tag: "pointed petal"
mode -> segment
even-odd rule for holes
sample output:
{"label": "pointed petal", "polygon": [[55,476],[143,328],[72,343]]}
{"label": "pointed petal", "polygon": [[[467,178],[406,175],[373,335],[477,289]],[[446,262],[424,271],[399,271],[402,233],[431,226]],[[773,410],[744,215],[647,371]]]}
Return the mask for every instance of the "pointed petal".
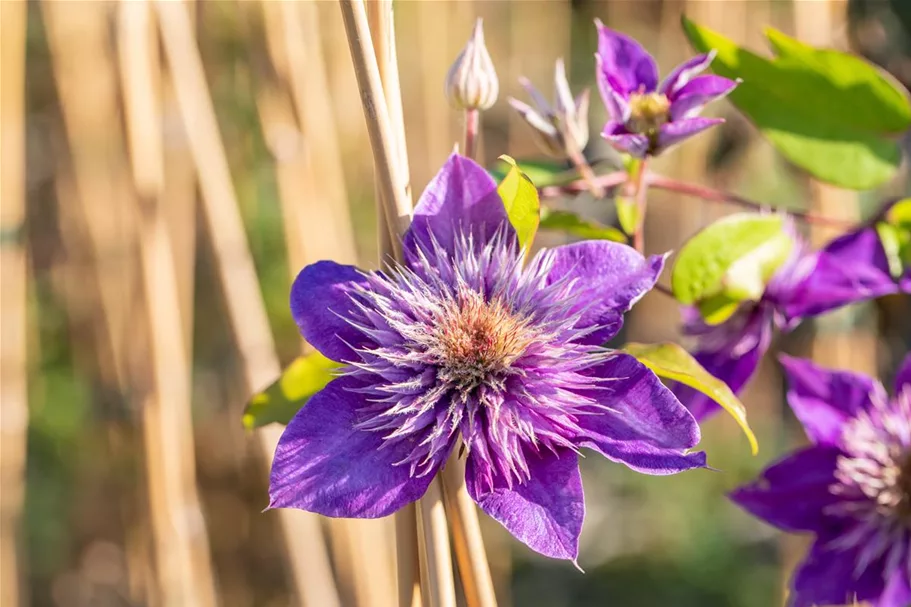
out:
{"label": "pointed petal", "polygon": [[564,115],[575,111],[576,103],[571,92],[566,74],[564,60],[561,58],[557,60],[555,70],[555,108],[557,113]]}
{"label": "pointed petal", "polygon": [[657,150],[664,151],[688,138],[698,134],[711,127],[724,122],[724,119],[718,118],[693,118],[670,122],[660,127],[659,132]]}
{"label": "pointed petal", "polygon": [[695,76],[705,70],[711,64],[717,52],[713,50],[709,53],[696,56],[677,66],[662,82],[657,91],[671,97],[677,92],[676,91],[688,83]]}
{"label": "pointed petal", "polygon": [[[761,306],[757,306],[752,309],[744,309],[723,324],[713,327],[703,324],[698,311],[687,309],[685,314],[692,318],[685,326],[685,332],[696,335],[701,329],[700,342],[693,357],[710,373],[727,384],[735,394],[739,394],[753,376],[772,339],[773,327],[771,316],[768,310]],[[720,411],[720,407],[707,396],[687,386],[676,384],[673,390],[688,409],[700,421]]]}
{"label": "pointed petal", "polygon": [[756,480],[733,491],[729,496],[731,500],[746,511],[772,525],[786,531],[823,531],[833,524],[833,520],[825,515],[824,510],[839,499],[828,489],[834,482],[837,459],[842,452],[833,446],[811,446],[791,454],[767,468]]}
{"label": "pointed petal", "polygon": [[597,20],[596,25],[598,29],[598,55],[601,59],[600,71],[617,85],[620,93],[625,95],[643,88],[645,93],[655,91],[658,80],[657,66],[651,55],[635,40],[609,28]]}
{"label": "pointed petal", "polygon": [[601,134],[615,149],[623,153],[627,153],[636,158],[643,158],[648,155],[650,147],[649,139],[646,135],[638,134],[626,134],[612,135],[607,133],[607,129]]}
{"label": "pointed petal", "polygon": [[290,300],[292,316],[305,340],[327,357],[338,362],[358,360],[358,355],[351,349],[365,346],[370,343],[367,337],[345,321],[356,308],[350,297],[356,285],[366,285],[366,278],[358,268],[329,261],[321,261],[307,266],[299,273],[292,286]]}
{"label": "pointed petal", "polygon": [[542,93],[535,87],[528,78],[520,77],[519,82],[531,98],[538,111],[545,115],[551,113],[552,109],[549,103]]}
{"label": "pointed petal", "polygon": [[904,390],[911,390],[911,353],[908,353],[900,365],[896,375],[895,386],[895,390],[896,394],[900,394]]}
{"label": "pointed petal", "polygon": [[[359,407],[363,406],[362,397],[350,390],[361,385],[351,377],[341,377],[333,381],[311,398],[286,427],[277,447],[270,477],[270,508],[296,508],[332,517],[361,518],[376,518],[388,515],[422,497],[436,471],[413,479],[408,465],[396,465],[411,452],[411,444],[406,441],[384,445],[381,433],[355,429]],[[445,460],[446,453],[436,466]]]}
{"label": "pointed petal", "polygon": [[694,418],[655,374],[630,355],[616,352],[616,355],[593,370],[592,375],[604,380],[595,390],[587,391],[585,396],[597,400],[599,407],[590,415],[580,416],[577,423],[585,433],[576,438],[578,446],[595,450],[613,461],[622,463],[634,470],[648,474],[665,475],[705,466],[706,461],[704,452],[686,453],[700,441],[700,429]]}
{"label": "pointed petal", "polygon": [[600,344],[612,338],[622,326],[623,314],[628,310],[655,285],[664,265],[665,256],[653,256],[645,258],[630,246],[609,241],[586,241],[557,247],[548,253],[553,256],[553,263],[547,279],[549,285],[561,280],[574,281],[573,291],[578,293],[580,320],[576,327],[600,326],[598,330],[587,337],[586,343]]}
{"label": "pointed petal", "polygon": [[694,117],[709,103],[724,97],[736,88],[738,82],[712,74],[695,78],[680,89],[671,100],[670,115],[672,120],[677,121]]}
{"label": "pointed petal", "polygon": [[885,253],[876,230],[868,227],[852,232],[834,240],[815,255],[815,267],[806,279],[790,293],[783,305],[784,311],[789,320],[818,315],[849,304],[898,292],[899,288],[891,276]]}
{"label": "pointed petal", "polygon": [[779,359],[784,369],[788,385],[787,401],[811,440],[818,443],[834,445],[839,442],[845,421],[871,406],[871,396],[885,399],[885,392],[881,384],[864,375],[846,371],[837,371],[818,366],[810,361],[781,355]]}
{"label": "pointed petal", "polygon": [[[815,607],[823,605],[852,605],[875,600],[883,594],[885,583],[881,563],[879,567],[870,565],[859,577],[856,570],[863,545],[844,548],[832,546],[834,538],[823,536],[816,540],[791,581],[792,590],[789,598],[788,607]],[[901,604],[891,605],[887,603],[875,602],[876,607],[901,607]]]}
{"label": "pointed petal", "polygon": [[461,231],[473,234],[477,245],[482,246],[488,242],[498,230],[506,230],[514,240],[516,234],[509,223],[504,205],[497,192],[497,185],[488,173],[474,161],[453,153],[428,185],[415,208],[413,221],[404,239],[405,260],[414,259],[417,245],[430,251],[434,240],[445,250],[452,251],[456,239]]}
{"label": "pointed petal", "polygon": [[606,75],[602,68],[603,61],[600,55],[595,54],[596,68],[596,80],[600,94],[607,110],[609,116],[612,120],[624,123],[629,119],[630,113],[630,107],[628,101],[628,94],[619,93],[616,83]]}
{"label": "pointed petal", "polygon": [[476,468],[475,456],[469,454],[466,469],[466,481],[469,494],[487,514],[499,522],[515,537],[537,552],[553,558],[575,560],[578,555],[578,543],[584,516],[583,488],[576,455],[568,450],[536,453],[529,450],[525,455],[531,478],[522,484],[513,484],[512,490],[503,482],[496,482],[492,489],[486,485]]}

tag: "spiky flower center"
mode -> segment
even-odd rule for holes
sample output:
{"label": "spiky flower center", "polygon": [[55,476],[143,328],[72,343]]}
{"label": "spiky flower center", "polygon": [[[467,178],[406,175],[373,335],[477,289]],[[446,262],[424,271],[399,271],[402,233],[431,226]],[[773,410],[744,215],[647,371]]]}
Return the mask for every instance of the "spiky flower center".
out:
{"label": "spiky flower center", "polygon": [[842,436],[842,445],[845,455],[838,457],[836,476],[837,482],[831,489],[834,493],[855,499],[848,505],[851,511],[872,523],[895,530],[911,530],[911,389],[906,389],[891,402],[883,395],[874,395],[872,409],[862,412],[847,424]]}
{"label": "spiky flower center", "polygon": [[630,115],[626,127],[633,133],[652,134],[671,119],[669,112],[671,104],[665,94],[655,92],[649,93],[637,92],[630,94],[629,101]]}
{"label": "spiky flower center", "polygon": [[499,297],[487,302],[481,293],[474,291],[463,291],[442,306],[434,330],[437,344],[430,344],[439,369],[438,376],[440,380],[449,384],[462,393],[470,391],[482,384],[499,385],[510,371],[512,365],[524,352],[535,336],[529,325],[529,319],[515,314]]}

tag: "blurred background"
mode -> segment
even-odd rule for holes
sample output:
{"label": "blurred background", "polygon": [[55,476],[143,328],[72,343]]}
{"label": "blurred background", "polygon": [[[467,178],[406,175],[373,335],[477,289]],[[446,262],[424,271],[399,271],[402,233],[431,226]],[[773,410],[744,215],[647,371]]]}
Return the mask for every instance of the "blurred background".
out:
{"label": "blurred background", "polygon": [[[240,418],[249,395],[273,381],[303,347],[287,306],[290,281],[303,265],[324,257],[376,267],[377,246],[372,159],[338,5],[329,1],[66,2],[2,0],[2,164],[2,291],[2,397],[0,602],[3,606],[194,606],[374,605],[364,585],[389,583],[387,553],[370,551],[388,540],[389,526],[349,525],[299,513],[261,512],[267,503],[267,460],[281,427],[246,432]],[[641,476],[596,457],[584,461],[587,513],[579,571],[567,563],[539,558],[486,518],[482,523],[501,606],[769,607],[782,604],[786,576],[805,548],[803,539],[782,537],[725,502],[724,493],[804,439],[784,403],[781,377],[771,355],[743,398],[762,445],[756,458],[731,419],[717,418],[705,424],[703,445],[718,472],[695,472],[667,478]],[[482,155],[489,163],[505,152],[519,159],[539,156],[527,128],[505,103],[505,96],[525,97],[516,79],[523,76],[550,92],[555,59],[565,57],[574,91],[594,84],[595,18],[640,40],[658,59],[663,73],[692,54],[678,26],[681,13],[761,52],[769,25],[813,44],[853,50],[883,66],[907,86],[911,78],[908,2],[800,0],[397,1],[395,5],[403,108],[413,189],[416,195],[461,138],[461,115],[449,109],[442,92],[444,76],[480,15],[501,83],[501,102],[482,116]],[[908,191],[907,170],[883,191],[860,195],[815,184],[787,166],[724,101],[710,109],[729,122],[660,159],[653,168],[684,179],[729,189],[775,205],[855,219],[871,214],[883,197]],[[911,340],[909,299],[898,296],[834,313],[787,336],[776,346],[830,364],[889,377]],[[645,235],[649,252],[669,251],[706,223],[732,209],[654,191]],[[655,291],[632,311],[623,339],[654,341],[678,338],[676,305]],[[611,161],[612,153],[597,136],[606,114],[593,90],[589,159]],[[584,195],[554,203],[612,223],[612,205]],[[838,234],[829,228],[808,234],[817,246]],[[563,242],[557,235],[541,234],[544,246]]]}

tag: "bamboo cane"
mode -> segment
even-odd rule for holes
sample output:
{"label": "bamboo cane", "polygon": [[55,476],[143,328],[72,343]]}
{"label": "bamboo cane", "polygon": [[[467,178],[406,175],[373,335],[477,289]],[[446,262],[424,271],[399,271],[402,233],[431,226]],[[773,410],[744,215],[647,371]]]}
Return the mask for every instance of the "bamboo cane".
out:
{"label": "bamboo cane", "polygon": [[27,8],[24,2],[5,2],[0,5],[3,34],[0,45],[0,149],[3,158],[0,214],[0,312],[4,320],[0,329],[0,482],[3,488],[0,498],[0,604],[14,606],[27,604],[27,593],[20,583],[23,573],[19,547],[20,524],[25,488],[26,443],[28,422],[26,329],[27,325],[27,261],[25,248],[22,242],[25,216],[25,60]]}
{"label": "bamboo cane", "polygon": [[[161,1],[157,5],[165,54],[172,73],[178,105],[189,136],[190,149],[200,182],[205,221],[212,244],[231,327],[243,361],[244,380],[249,392],[261,388],[276,378],[280,371],[273,340],[232,184],[225,154],[186,7],[177,3]],[[297,593],[309,607],[333,607],[340,604],[325,551],[317,517],[282,508],[278,513],[283,527]],[[259,444],[265,465],[269,466],[282,429],[268,426],[258,431]]]}

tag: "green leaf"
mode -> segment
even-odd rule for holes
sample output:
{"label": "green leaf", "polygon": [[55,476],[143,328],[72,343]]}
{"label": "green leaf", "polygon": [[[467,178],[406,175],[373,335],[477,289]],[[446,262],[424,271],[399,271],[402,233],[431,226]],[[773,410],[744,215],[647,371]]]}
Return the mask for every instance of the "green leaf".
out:
{"label": "green leaf", "polygon": [[540,204],[536,186],[522,170],[517,166],[512,158],[504,155],[499,158],[512,166],[497,188],[498,192],[504,204],[509,218],[518,235],[520,246],[526,249],[530,249],[540,221]]}
{"label": "green leaf", "polygon": [[884,250],[889,267],[889,271],[891,276],[896,279],[900,278],[904,272],[902,254],[903,245],[901,232],[898,227],[889,223],[879,222],[875,227]]}
{"label": "green leaf", "polygon": [[611,226],[607,226],[580,217],[572,212],[556,210],[549,210],[545,206],[542,210],[541,229],[557,230],[587,240],[609,240],[623,243],[627,242],[626,236],[619,230]]}
{"label": "green leaf", "polygon": [[[755,300],[761,296],[767,282],[791,252],[793,241],[784,228],[784,218],[779,215],[762,215],[751,213],[741,213],[724,217],[700,231],[682,247],[673,266],[671,279],[674,296],[683,304],[690,305],[709,300],[705,305],[709,315],[705,320],[724,318],[722,311],[732,313],[730,306],[733,301]],[[721,295],[725,297],[710,301]]]}
{"label": "green leaf", "polygon": [[618,196],[615,199],[615,204],[618,220],[622,229],[626,234],[631,235],[635,234],[639,224],[639,208],[635,201],[626,197]]}
{"label": "green leaf", "polygon": [[887,221],[891,224],[900,226],[911,231],[911,198],[907,198],[898,201],[893,204],[887,213]]}
{"label": "green leaf", "polygon": [[733,316],[744,300],[723,292],[697,302],[698,309],[701,315],[708,325],[714,325],[721,324]]}
{"label": "green leaf", "polygon": [[333,371],[341,365],[316,352],[296,358],[282,373],[280,378],[263,391],[253,396],[246,406],[243,416],[243,426],[248,429],[254,429],[272,423],[287,424],[303,405],[334,378]]}
{"label": "green leaf", "polygon": [[857,57],[836,51],[815,49],[774,30],[767,30],[767,35],[778,56],[768,59],[740,47],[729,39],[683,17],[683,28],[692,45],[701,52],[718,51],[712,66],[714,72],[727,78],[739,78],[744,81],[729,95],[731,100],[786,158],[818,179],[843,187],[855,189],[870,189],[890,180],[901,162],[900,147],[888,137],[899,134],[911,126],[911,105],[905,92],[889,77],[872,65]]}
{"label": "green leaf", "polygon": [[706,395],[718,404],[732,416],[747,437],[754,455],[758,452],[758,441],[748,422],[745,407],[726,384],[709,373],[688,353],[680,346],[674,343],[650,344],[628,343],[624,349],[660,377],[676,381],[692,388]]}
{"label": "green leaf", "polygon": [[508,160],[501,156],[494,168],[489,171],[497,182],[502,182],[514,166],[518,165],[519,169],[539,188],[566,184],[578,179],[579,175],[575,168],[567,168],[564,164],[541,160],[526,160],[516,161],[507,156]]}

